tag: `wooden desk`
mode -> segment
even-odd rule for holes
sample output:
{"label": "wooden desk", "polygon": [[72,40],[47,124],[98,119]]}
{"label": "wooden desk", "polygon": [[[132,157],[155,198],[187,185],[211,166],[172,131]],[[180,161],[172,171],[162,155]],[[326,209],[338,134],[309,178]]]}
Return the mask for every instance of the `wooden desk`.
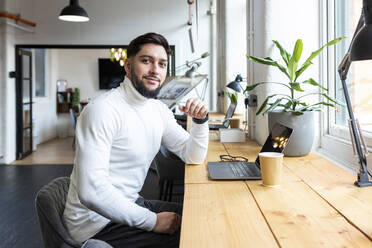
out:
{"label": "wooden desk", "polygon": [[[187,165],[185,173],[185,193],[180,247],[294,247],[372,247],[372,187],[364,188],[357,188],[353,184],[357,177],[314,153],[304,157],[290,158],[285,157],[281,188],[269,188],[261,186],[261,180],[247,181],[215,181],[209,180],[206,162],[202,165]],[[217,132],[211,132],[209,148],[206,161],[219,161],[219,154],[243,155],[251,160],[255,159],[260,149],[256,143],[251,141],[244,143],[219,143]]]}

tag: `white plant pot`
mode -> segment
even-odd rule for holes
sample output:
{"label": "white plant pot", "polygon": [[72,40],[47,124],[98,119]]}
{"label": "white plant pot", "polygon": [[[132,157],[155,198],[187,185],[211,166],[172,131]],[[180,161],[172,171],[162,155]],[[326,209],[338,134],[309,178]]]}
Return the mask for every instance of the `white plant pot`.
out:
{"label": "white plant pot", "polygon": [[293,132],[287,145],[284,151],[285,156],[294,157],[307,155],[311,151],[314,139],[314,111],[308,111],[301,115],[300,116],[285,112],[281,112],[273,111],[268,113],[268,125],[270,130],[276,122],[278,122],[293,129]]}

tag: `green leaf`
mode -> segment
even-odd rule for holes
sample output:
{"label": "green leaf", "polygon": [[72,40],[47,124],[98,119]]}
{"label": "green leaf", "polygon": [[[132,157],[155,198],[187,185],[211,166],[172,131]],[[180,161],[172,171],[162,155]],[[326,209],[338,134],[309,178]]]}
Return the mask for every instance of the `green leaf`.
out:
{"label": "green leaf", "polygon": [[231,98],[231,101],[235,103],[239,102],[238,101],[238,98],[237,94],[233,94]]}
{"label": "green leaf", "polygon": [[298,62],[301,56],[303,48],[303,44],[301,39],[298,39],[296,42],[291,58],[288,64],[288,68],[289,76],[291,82],[295,82],[296,78],[296,73],[298,65]]}
{"label": "green leaf", "polygon": [[268,65],[275,66],[275,61],[274,61],[270,58],[260,58],[252,56],[248,56],[248,59],[258,63]]}
{"label": "green leaf", "polygon": [[299,62],[300,59],[302,54],[303,47],[303,43],[301,39],[298,39],[296,42],[292,56],[295,60],[295,62]]}
{"label": "green leaf", "polygon": [[268,102],[269,98],[270,97],[267,97],[264,102],[263,102],[261,106],[257,112],[256,115],[259,115],[266,106]]}
{"label": "green leaf", "polygon": [[250,91],[254,89],[258,86],[264,83],[262,81],[261,83],[257,83],[252,85],[247,85],[245,91]]}
{"label": "green leaf", "polygon": [[304,63],[301,67],[296,73],[296,78],[298,78],[306,69],[308,67],[313,63],[311,62],[314,58],[320,54],[320,53],[325,47],[334,45],[346,37],[339,37],[327,43],[317,50],[311,53],[311,54]]}
{"label": "green leaf", "polygon": [[312,86],[317,86],[322,89],[326,91],[327,91],[327,88],[324,87],[318,83],[312,78],[309,79],[304,81],[301,83],[307,84],[314,85]]}
{"label": "green leaf", "polygon": [[317,104],[326,106],[335,107],[335,105],[330,103],[325,102],[321,102]]}
{"label": "green leaf", "polygon": [[346,105],[341,102],[337,101],[337,100],[332,98],[326,94],[325,93],[321,93],[322,97],[323,96],[330,101],[336,104],[343,106],[344,106]]}
{"label": "green leaf", "polygon": [[[269,99],[270,99],[276,96],[281,95],[283,94],[274,94],[269,96],[268,96],[262,104],[256,114],[257,115],[259,115],[267,105],[273,106],[272,105],[276,103],[268,103]],[[277,100],[281,100],[280,101],[284,99],[285,98],[281,98]],[[291,101],[290,97],[288,100],[289,101]],[[276,107],[275,105],[274,109]]]}
{"label": "green leaf", "polygon": [[279,50],[282,57],[287,66],[288,66],[288,64],[290,60],[291,56],[281,45],[277,40],[273,40],[273,42]]}
{"label": "green leaf", "polygon": [[245,93],[245,92],[253,90],[253,89],[262,84],[269,84],[267,83],[277,84],[287,87],[289,89],[291,89],[291,87],[286,84],[277,82],[262,82],[258,83],[251,85],[246,86],[246,88],[243,93]]}
{"label": "green leaf", "polygon": [[316,108],[311,108],[311,111],[318,111],[318,112],[322,111],[322,109],[318,107],[314,107]]}
{"label": "green leaf", "polygon": [[238,102],[238,96],[237,92],[231,93],[226,91],[226,93],[229,98],[231,102],[236,103]]}
{"label": "green leaf", "polygon": [[301,89],[301,88],[299,83],[289,83],[292,89],[298,91],[302,92],[305,90]]}
{"label": "green leaf", "polygon": [[336,105],[325,102],[318,102],[320,103],[311,104],[313,105],[308,105],[308,106],[297,109],[297,111],[308,111],[312,109],[313,109],[314,106],[321,105],[332,107],[336,107],[334,106]]}
{"label": "green leaf", "polygon": [[282,100],[283,99],[278,99],[272,104],[271,105],[263,114],[264,115],[271,111],[272,110],[273,110],[279,105]]}
{"label": "green leaf", "polygon": [[285,110],[290,109],[293,103],[292,101],[288,101],[284,106],[284,108]]}
{"label": "green leaf", "polygon": [[334,45],[339,42],[343,39],[348,38],[346,37],[338,37],[340,38],[335,38],[335,39],[331,41],[324,45],[326,46],[330,46]]}
{"label": "green leaf", "polygon": [[273,60],[269,57],[264,58],[260,58],[252,56],[247,56],[248,59],[261,64],[268,65],[276,67],[280,70],[288,77],[289,77],[288,73],[285,67],[279,64],[278,62]]}

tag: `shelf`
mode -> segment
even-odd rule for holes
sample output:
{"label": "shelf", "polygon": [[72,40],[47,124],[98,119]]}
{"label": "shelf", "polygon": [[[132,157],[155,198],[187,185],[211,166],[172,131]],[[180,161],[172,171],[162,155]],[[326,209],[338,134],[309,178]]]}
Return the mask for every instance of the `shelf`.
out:
{"label": "shelf", "polygon": [[57,110],[56,108],[57,113],[69,113],[69,109],[72,108],[72,100],[73,92],[69,91],[65,91],[67,92],[57,92],[56,96],[57,106]]}

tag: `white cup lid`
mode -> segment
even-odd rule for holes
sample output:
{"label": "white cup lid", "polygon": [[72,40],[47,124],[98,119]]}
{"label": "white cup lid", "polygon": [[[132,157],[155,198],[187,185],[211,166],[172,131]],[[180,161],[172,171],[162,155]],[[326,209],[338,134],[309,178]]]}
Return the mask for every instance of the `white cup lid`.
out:
{"label": "white cup lid", "polygon": [[283,153],[275,152],[261,152],[260,154],[259,152],[259,157],[283,157],[284,155]]}

